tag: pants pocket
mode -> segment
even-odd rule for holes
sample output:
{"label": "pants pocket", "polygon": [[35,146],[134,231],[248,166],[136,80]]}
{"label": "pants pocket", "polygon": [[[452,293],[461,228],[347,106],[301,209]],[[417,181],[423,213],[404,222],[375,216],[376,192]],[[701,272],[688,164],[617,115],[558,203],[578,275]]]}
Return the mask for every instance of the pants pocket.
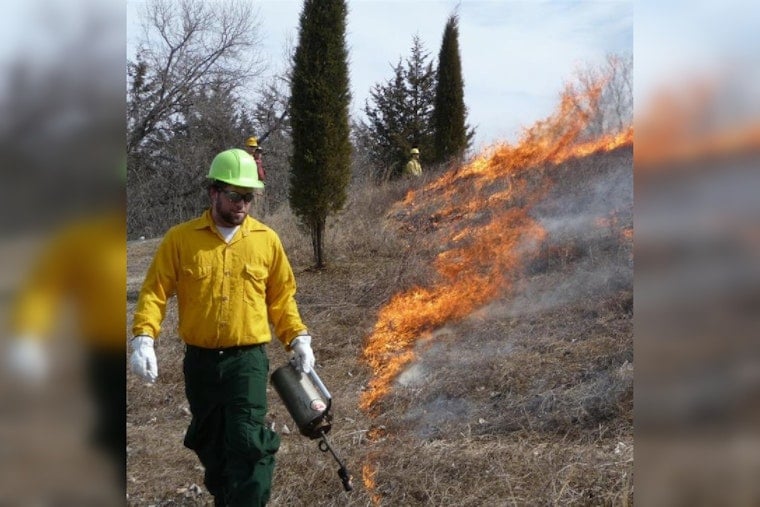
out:
{"label": "pants pocket", "polygon": [[255,409],[245,408],[239,408],[231,411],[228,418],[226,446],[230,452],[245,457],[246,461],[256,462],[265,457],[274,455],[280,447],[280,435],[266,427],[258,416]]}

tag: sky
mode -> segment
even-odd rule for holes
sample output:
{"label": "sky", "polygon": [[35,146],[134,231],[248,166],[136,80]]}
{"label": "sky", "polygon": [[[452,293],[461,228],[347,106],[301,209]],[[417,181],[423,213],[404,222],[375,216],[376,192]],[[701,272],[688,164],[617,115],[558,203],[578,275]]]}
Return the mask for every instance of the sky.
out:
{"label": "sky", "polygon": [[[419,36],[432,61],[436,63],[447,18],[459,7],[459,41],[469,125],[476,127],[475,149],[499,142],[518,140],[522,129],[547,116],[554,110],[563,85],[578,67],[601,64],[608,53],[629,54],[633,51],[633,30],[634,10],[632,1],[586,1],[428,0],[422,1],[378,0],[354,0],[348,2],[347,41],[352,92],[352,114],[361,118],[365,102],[373,85],[383,83],[393,76],[391,66],[410,55],[414,35]],[[296,44],[302,0],[251,2],[260,12],[264,32],[264,56],[268,60],[270,74],[282,71],[285,43]],[[127,47],[134,41],[137,0],[127,0]]]}
{"label": "sky", "polygon": [[[477,127],[476,145],[517,138],[521,129],[551,114],[564,81],[570,78],[576,66],[596,62],[610,52],[634,51],[635,109],[647,104],[653,89],[662,84],[677,87],[690,76],[708,73],[721,77],[729,75],[745,89],[742,96],[756,104],[760,101],[755,84],[760,76],[757,55],[760,46],[756,27],[760,6],[748,0],[680,0],[574,1],[570,0],[490,1],[468,0],[349,0],[347,43],[349,47],[354,114],[359,114],[372,86],[391,78],[391,65],[409,54],[414,34],[418,34],[432,58],[436,58],[447,17],[459,4],[461,53],[470,123]],[[80,66],[96,60],[99,71],[92,77],[86,72],[82,76],[111,86],[112,79],[123,86],[125,39],[127,54],[135,36],[136,8],[143,0],[126,0],[126,4],[109,0],[0,0],[3,14],[0,18],[0,98],[4,100],[7,82],[14,74],[4,71],[11,62],[21,60],[33,71],[46,71],[62,64],[81,75]],[[252,1],[265,21],[265,50],[274,72],[281,70],[285,41],[295,41],[302,0]],[[750,113],[757,116],[758,106],[752,108]]]}
{"label": "sky", "polygon": [[698,82],[717,81],[732,97],[731,110],[721,112],[735,119],[750,115],[755,121],[760,117],[760,95],[757,83],[760,78],[760,39],[756,25],[760,19],[760,4],[749,0],[729,0],[725,2],[681,0],[663,2],[638,0],[635,9],[635,85],[634,102],[636,115],[647,110],[653,98],[662,90],[673,90],[676,98]]}

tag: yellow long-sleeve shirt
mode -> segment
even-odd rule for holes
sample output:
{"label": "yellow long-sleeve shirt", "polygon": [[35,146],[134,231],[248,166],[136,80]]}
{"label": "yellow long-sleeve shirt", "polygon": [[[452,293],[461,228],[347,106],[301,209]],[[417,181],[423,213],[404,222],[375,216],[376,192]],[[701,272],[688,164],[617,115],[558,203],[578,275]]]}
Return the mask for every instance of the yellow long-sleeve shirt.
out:
{"label": "yellow long-sleeve shirt", "polygon": [[78,338],[94,348],[106,350],[120,350],[125,347],[124,332],[126,321],[124,310],[126,303],[126,218],[122,210],[117,209],[94,218],[76,220],[62,228],[45,248],[14,303],[12,318],[12,329],[14,334],[42,339],[48,337],[61,322],[62,310],[69,309],[74,311],[76,327],[73,331]]}
{"label": "yellow long-sleeve shirt", "polygon": [[162,240],[142,286],[133,320],[133,334],[158,338],[165,313],[167,300],[173,293],[177,296],[179,316],[179,336],[185,343],[206,348],[217,348],[271,342],[269,322],[273,325],[277,338],[287,346],[305,327],[302,322],[295,302],[296,281],[280,240],[274,231],[248,215],[228,245],[222,238],[215,227],[209,209],[202,216],[171,228]]}
{"label": "yellow long-sleeve shirt", "polygon": [[417,177],[422,175],[422,168],[419,160],[415,158],[411,158],[407,163],[404,168],[403,174],[413,176]]}

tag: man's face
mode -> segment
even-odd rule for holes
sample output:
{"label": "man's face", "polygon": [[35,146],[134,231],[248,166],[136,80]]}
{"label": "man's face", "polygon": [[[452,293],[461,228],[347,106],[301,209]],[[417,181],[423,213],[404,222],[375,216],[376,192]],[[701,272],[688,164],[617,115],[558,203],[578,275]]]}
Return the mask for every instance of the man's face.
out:
{"label": "man's face", "polygon": [[211,193],[212,207],[212,216],[217,224],[224,227],[233,227],[242,224],[250,209],[253,192],[251,188],[228,185],[220,190],[212,187]]}

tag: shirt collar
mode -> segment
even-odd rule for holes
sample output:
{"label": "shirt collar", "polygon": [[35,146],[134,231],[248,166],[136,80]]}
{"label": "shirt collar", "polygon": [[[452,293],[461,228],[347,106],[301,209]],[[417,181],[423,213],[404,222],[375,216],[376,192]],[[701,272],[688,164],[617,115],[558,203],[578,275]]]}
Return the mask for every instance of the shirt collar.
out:
{"label": "shirt collar", "polygon": [[[266,230],[266,226],[257,220],[247,215],[240,227],[240,231],[242,232],[243,236],[247,236],[250,232]],[[211,213],[211,209],[209,208],[199,217],[194,228],[197,229],[213,229],[214,222]]]}

